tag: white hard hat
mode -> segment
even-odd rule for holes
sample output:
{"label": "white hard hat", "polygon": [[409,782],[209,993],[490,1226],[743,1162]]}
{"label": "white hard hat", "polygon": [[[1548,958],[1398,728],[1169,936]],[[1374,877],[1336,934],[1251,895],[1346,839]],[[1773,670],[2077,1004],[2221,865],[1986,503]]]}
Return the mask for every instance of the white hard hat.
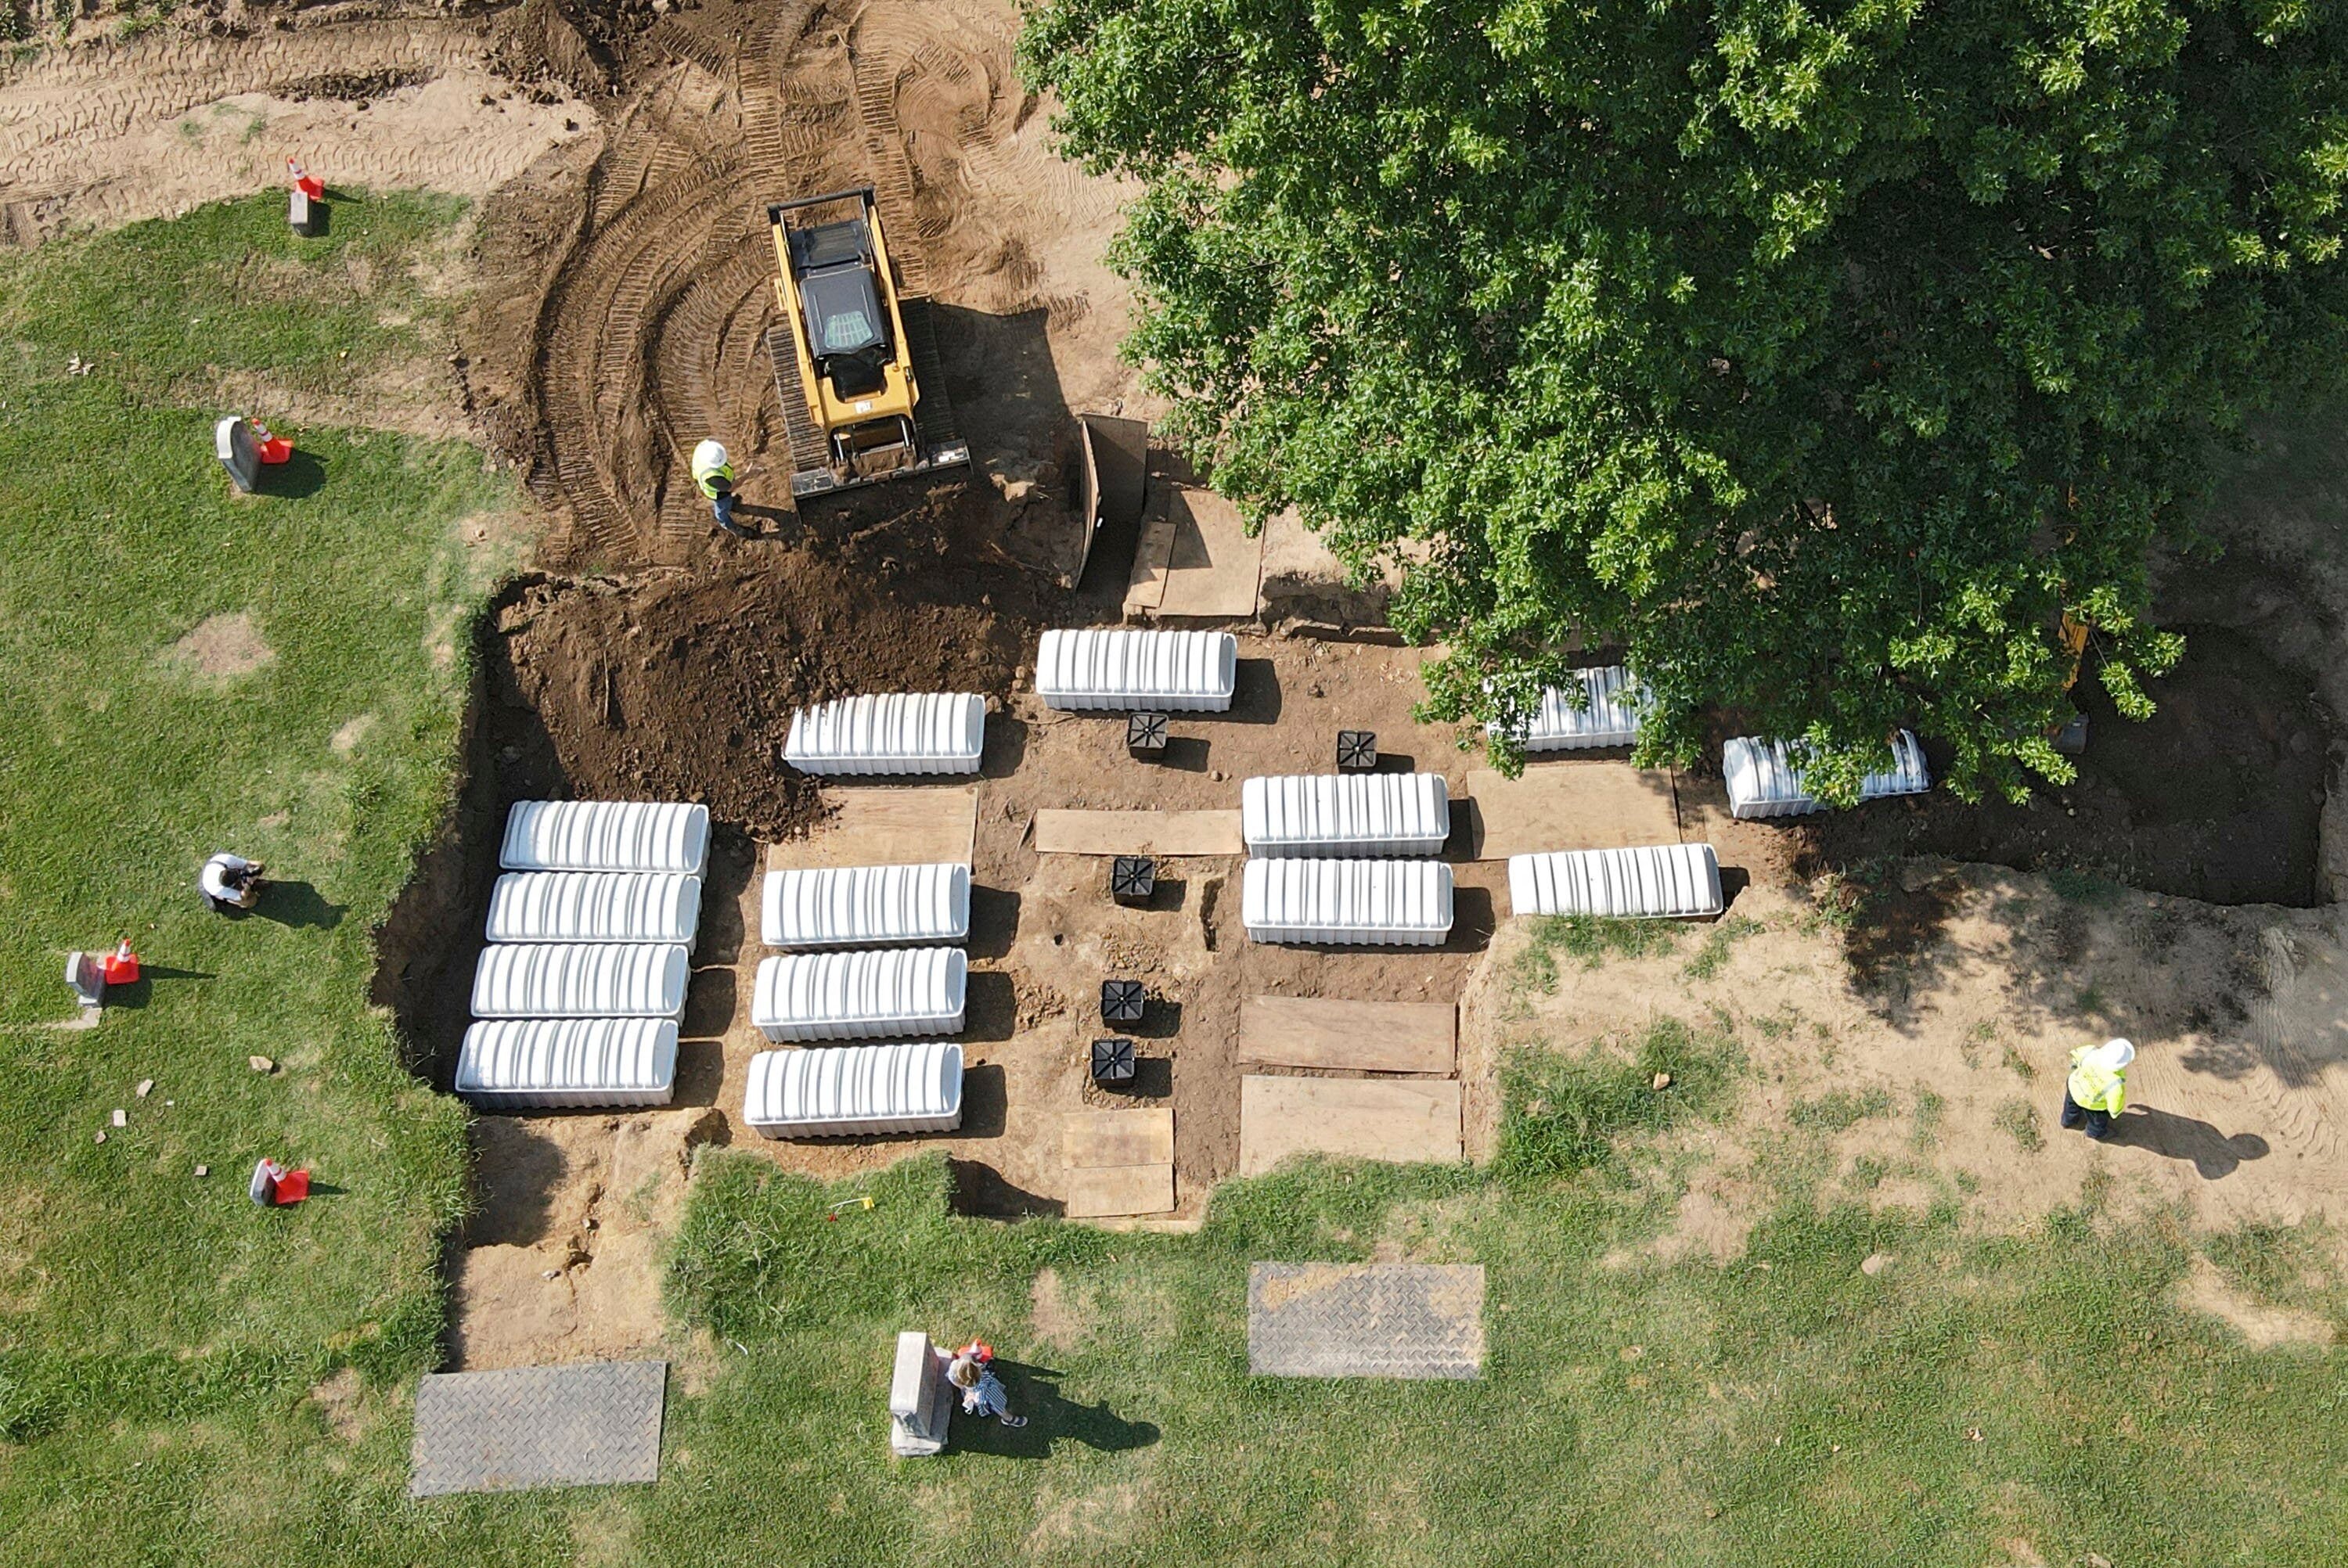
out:
{"label": "white hard hat", "polygon": [[705,439],[698,444],[694,450],[691,461],[695,468],[725,466],[728,461],[726,450],[721,443],[713,439]]}
{"label": "white hard hat", "polygon": [[2107,1041],[2103,1049],[2104,1055],[2111,1066],[2116,1069],[2124,1070],[2131,1064],[2135,1057],[2136,1051],[2132,1042],[2123,1038],[2116,1038]]}

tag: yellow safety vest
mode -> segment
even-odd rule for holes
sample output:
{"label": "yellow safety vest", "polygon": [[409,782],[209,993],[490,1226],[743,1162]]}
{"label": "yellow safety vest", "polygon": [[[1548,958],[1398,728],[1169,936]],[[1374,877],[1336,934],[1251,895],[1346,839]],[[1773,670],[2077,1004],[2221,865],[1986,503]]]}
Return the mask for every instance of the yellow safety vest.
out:
{"label": "yellow safety vest", "polygon": [[721,477],[730,482],[735,476],[731,462],[706,467],[697,463],[693,466],[692,476],[704,497],[714,500],[719,492],[712,481]]}
{"label": "yellow safety vest", "polygon": [[2114,1069],[2099,1058],[2100,1047],[2081,1047],[2071,1052],[2072,1068],[2066,1085],[2073,1102],[2084,1110],[2103,1111],[2116,1116],[2124,1112],[2126,1102],[2126,1071]]}

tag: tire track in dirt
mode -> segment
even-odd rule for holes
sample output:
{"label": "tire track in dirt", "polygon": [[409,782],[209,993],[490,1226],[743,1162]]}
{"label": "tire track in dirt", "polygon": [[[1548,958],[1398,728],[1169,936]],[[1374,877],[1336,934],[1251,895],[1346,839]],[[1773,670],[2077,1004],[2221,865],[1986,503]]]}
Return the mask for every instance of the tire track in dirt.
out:
{"label": "tire track in dirt", "polygon": [[[944,230],[922,220],[915,201],[912,168],[895,114],[896,75],[892,56],[885,57],[869,46],[860,51],[851,37],[848,52],[855,85],[855,101],[864,134],[865,152],[886,225],[893,216],[901,219],[889,246],[902,292],[916,296],[929,293],[924,242]],[[914,220],[909,232],[901,215],[911,215]]]}
{"label": "tire track in dirt", "polygon": [[539,376],[552,489],[572,515],[567,555],[621,563],[673,554],[707,531],[706,511],[685,476],[684,451],[705,435],[720,435],[744,457],[762,445],[771,392],[757,341],[768,314],[772,261],[760,208],[767,197],[793,185],[792,172],[819,162],[828,137],[821,125],[785,100],[785,65],[818,10],[812,0],[801,0],[762,15],[739,52],[664,18],[646,36],[689,69],[739,86],[744,124],[740,138],[703,151],[687,145],[662,105],[665,89],[656,82],[633,103],[596,177],[590,229],[542,311]]}
{"label": "tire track in dirt", "polygon": [[[740,12],[738,42],[706,16],[664,17],[637,40],[626,72],[633,86],[592,185],[591,217],[538,317],[539,490],[570,515],[572,533],[549,549],[555,566],[685,560],[709,528],[706,509],[685,477],[684,454],[705,436],[725,440],[755,502],[780,499],[764,457],[786,440],[763,336],[777,314],[765,205],[795,196],[870,181],[877,190],[903,291],[1001,318],[946,350],[986,361],[973,379],[994,385],[1006,348],[1022,344],[1036,374],[1076,370],[1088,400],[1118,402],[1126,374],[1113,350],[1114,323],[1093,320],[1087,291],[1119,285],[1094,261],[1099,248],[1069,213],[1112,214],[1117,192],[1056,160],[1012,67],[1017,13],[1002,0],[781,0]],[[1008,389],[981,405],[991,442],[983,459],[1027,476],[1052,470],[1061,429],[1036,400]],[[1056,332],[1084,323],[1067,356],[1038,354],[1032,323],[1008,324],[1034,311]]]}
{"label": "tire track in dirt", "polygon": [[517,180],[545,153],[581,135],[592,109],[564,94],[539,87],[523,94],[498,73],[499,49],[479,27],[442,21],[311,21],[242,40],[162,31],[129,43],[94,41],[36,51],[0,77],[0,242],[37,243],[64,225],[104,228],[283,186],[283,159],[294,154],[343,190],[427,188],[479,198]]}
{"label": "tire track in dirt", "polygon": [[[755,298],[771,271],[771,246],[762,235],[738,237],[713,236],[692,276],[656,327],[656,351],[649,395],[669,422],[675,445],[683,448],[703,432],[728,432],[754,425],[758,413],[754,402],[747,421],[739,417],[740,400],[726,397],[728,327],[747,298]],[[688,483],[673,482],[664,486],[659,508],[662,534],[666,539],[689,541],[707,531],[711,522],[698,490]]]}
{"label": "tire track in dirt", "polygon": [[180,35],[48,51],[0,85],[0,192],[33,170],[36,152],[48,147],[71,154],[93,139],[122,137],[140,123],[167,121],[221,98],[252,93],[290,96],[304,93],[321,75],[366,76],[390,73],[417,83],[443,71],[479,64],[486,54],[481,39],[441,27],[362,24],[284,33],[242,40],[201,38]]}
{"label": "tire track in dirt", "polygon": [[660,46],[680,61],[698,66],[704,72],[723,84],[734,81],[734,64],[725,46],[665,16],[656,18],[644,35],[647,40]]}
{"label": "tire track in dirt", "polygon": [[694,209],[722,202],[735,179],[739,159],[722,154],[688,177],[651,185],[582,244],[551,292],[541,320],[541,389],[553,458],[553,479],[572,516],[572,552],[633,560],[646,543],[637,519],[655,516],[654,498],[622,471],[632,415],[641,407],[646,349],[656,292],[695,251],[702,231],[681,220]]}
{"label": "tire track in dirt", "polygon": [[2303,967],[2313,955],[2279,927],[2261,932],[2259,959],[2264,992],[2250,1009],[2252,1028],[2264,1068],[2250,1076],[2249,1088],[2283,1133],[2286,1146],[2308,1158],[2327,1161],[2336,1158],[2339,1147],[2339,1119],[2326,1069],[2333,1063],[2309,1052],[2305,1042],[2335,1034],[2326,999],[2337,992],[2321,980],[2336,979],[2336,973],[2320,976],[2315,987],[2303,984]]}

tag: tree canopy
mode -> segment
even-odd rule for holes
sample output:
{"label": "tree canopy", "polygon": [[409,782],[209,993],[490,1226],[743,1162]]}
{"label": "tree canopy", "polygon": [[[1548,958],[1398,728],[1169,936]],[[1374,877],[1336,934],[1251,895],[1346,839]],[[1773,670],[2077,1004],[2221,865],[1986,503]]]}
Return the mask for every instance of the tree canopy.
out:
{"label": "tree canopy", "polygon": [[1396,624],[1449,648],[1427,673],[1433,717],[1513,721],[1589,647],[1620,647],[1652,692],[1643,759],[1692,757],[1710,715],[1811,747],[1813,786],[1847,800],[1902,723],[1950,746],[1956,787],[2023,793],[2028,774],[2072,776],[2044,736],[2065,712],[2064,613],[2092,629],[2096,674],[2124,713],[2150,712],[2139,682],[2173,665],[2182,641],[2148,622],[2148,551],[2187,527],[2214,448],[2264,402],[2333,371],[2348,329],[2348,18],[2324,0],[1039,0],[1022,42],[1027,79],[1056,93],[1065,150],[1144,183],[1115,254],[1140,304],[1129,351],[1179,407],[1174,430],[1258,516],[1292,505],[1355,566],[1401,561]]}

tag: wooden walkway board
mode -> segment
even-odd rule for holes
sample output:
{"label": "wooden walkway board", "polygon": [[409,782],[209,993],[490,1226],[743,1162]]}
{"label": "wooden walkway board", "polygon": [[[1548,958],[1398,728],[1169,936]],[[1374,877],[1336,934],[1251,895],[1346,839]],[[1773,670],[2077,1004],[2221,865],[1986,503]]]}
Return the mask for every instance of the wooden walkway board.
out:
{"label": "wooden walkway board", "polygon": [[1174,1158],[1174,1112],[1169,1108],[1126,1111],[1072,1112],[1064,1121],[1064,1153],[1070,1169],[1102,1168],[1171,1163]]}
{"label": "wooden walkway board", "polygon": [[1619,761],[1532,761],[1519,779],[1508,781],[1493,770],[1471,770],[1466,782],[1476,822],[1470,841],[1478,860],[1504,860],[1513,855],[1560,850],[1626,847],[1680,842],[1673,777],[1668,771],[1642,771]]}
{"label": "wooden walkway board", "polygon": [[1168,1163],[1072,1169],[1066,1214],[1071,1219],[1170,1214],[1176,1206],[1174,1167]]}
{"label": "wooden walkway board", "polygon": [[1182,811],[1039,809],[1035,815],[1034,844],[1038,853],[1066,853],[1098,856],[1139,855],[1164,856],[1237,856],[1244,854],[1241,813],[1236,810],[1202,810]]}
{"label": "wooden walkway board", "polygon": [[1450,1003],[1372,1002],[1251,996],[1242,1002],[1239,1026],[1239,1059],[1245,1062],[1322,1070],[1448,1074],[1454,1066],[1457,1008]]}
{"label": "wooden walkway board", "polygon": [[768,845],[766,870],[951,862],[970,863],[973,853],[978,793],[977,785],[826,785],[820,790],[830,813],[806,838]]}
{"label": "wooden walkway board", "polygon": [[1179,483],[1161,474],[1153,473],[1123,606],[1126,614],[1148,617],[1241,620],[1256,614],[1262,569],[1262,539],[1250,537],[1239,507],[1210,489]]}
{"label": "wooden walkway board", "polygon": [[1339,1158],[1457,1163],[1462,1157],[1461,1091],[1457,1081],[1352,1080],[1248,1075],[1242,1079],[1240,1175],[1267,1173],[1289,1155],[1317,1153]]}

